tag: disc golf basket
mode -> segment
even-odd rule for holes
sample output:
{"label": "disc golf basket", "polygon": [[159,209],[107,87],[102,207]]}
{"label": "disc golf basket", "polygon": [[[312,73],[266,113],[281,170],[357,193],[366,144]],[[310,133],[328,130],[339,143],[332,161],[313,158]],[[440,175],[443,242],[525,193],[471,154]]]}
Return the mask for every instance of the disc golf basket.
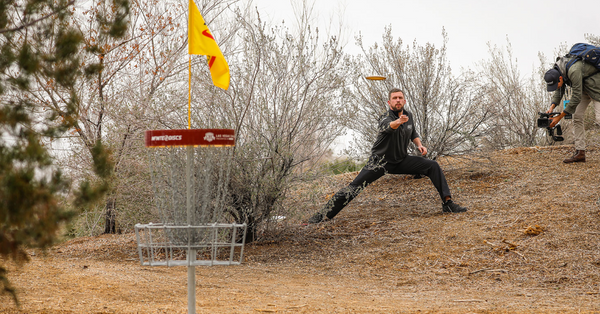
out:
{"label": "disc golf basket", "polygon": [[226,196],[232,158],[232,148],[235,142],[234,131],[227,129],[185,129],[183,130],[162,130],[146,131],[145,146],[154,148],[149,153],[153,189],[155,202],[161,221],[161,223],[136,224],[135,229],[140,263],[145,266],[188,266],[188,313],[195,313],[195,266],[230,265],[238,265],[242,263],[246,224],[226,223],[224,215]]}

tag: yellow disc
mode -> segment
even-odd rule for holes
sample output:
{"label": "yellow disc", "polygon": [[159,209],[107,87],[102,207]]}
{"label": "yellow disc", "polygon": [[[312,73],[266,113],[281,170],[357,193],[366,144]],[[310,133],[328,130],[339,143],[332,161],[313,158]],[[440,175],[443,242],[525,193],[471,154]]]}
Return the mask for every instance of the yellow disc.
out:
{"label": "yellow disc", "polygon": [[366,76],[366,79],[371,80],[385,80],[386,78],[387,77],[376,75],[369,75],[371,76]]}

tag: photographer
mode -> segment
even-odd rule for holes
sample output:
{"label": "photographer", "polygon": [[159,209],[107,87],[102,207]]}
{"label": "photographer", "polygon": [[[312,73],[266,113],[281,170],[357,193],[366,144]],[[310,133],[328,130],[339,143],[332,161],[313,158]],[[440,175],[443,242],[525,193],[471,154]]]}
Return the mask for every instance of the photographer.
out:
{"label": "photographer", "polygon": [[450,191],[443,172],[438,163],[420,156],[409,156],[407,150],[411,141],[415,144],[422,155],[427,155],[427,148],[422,143],[414,125],[412,114],[404,108],[406,101],[404,94],[401,90],[394,88],[389,91],[389,110],[379,118],[378,136],[371,150],[371,156],[367,164],[350,184],[333,195],[322,210],[311,217],[307,222],[312,223],[319,223],[327,218],[331,219],[335,216],[364,189],[371,183],[388,173],[399,174],[427,175],[437,189],[443,203],[442,212],[455,213],[464,212],[468,209],[452,202]]}
{"label": "photographer", "polygon": [[558,59],[553,68],[547,71],[544,78],[547,84],[547,90],[550,92],[554,91],[550,108],[547,113],[552,112],[556,106],[560,103],[565,93],[567,85],[571,87],[571,100],[561,114],[554,117],[549,127],[554,128],[562,118],[569,114],[573,115],[574,132],[575,142],[575,152],[572,156],[563,160],[564,163],[585,162],[585,153],[586,145],[585,140],[584,117],[585,111],[592,100],[600,101],[600,74],[594,66],[580,60],[573,63],[567,71],[566,64],[574,58],[565,56]]}

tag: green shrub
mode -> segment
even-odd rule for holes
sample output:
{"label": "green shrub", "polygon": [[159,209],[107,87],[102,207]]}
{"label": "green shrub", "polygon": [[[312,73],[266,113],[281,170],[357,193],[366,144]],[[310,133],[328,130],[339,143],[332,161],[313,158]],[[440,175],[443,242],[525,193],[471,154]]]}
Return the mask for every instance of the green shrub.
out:
{"label": "green shrub", "polygon": [[325,163],[324,165],[325,171],[334,175],[350,172],[358,171],[362,169],[367,162],[358,162],[350,158],[340,158]]}

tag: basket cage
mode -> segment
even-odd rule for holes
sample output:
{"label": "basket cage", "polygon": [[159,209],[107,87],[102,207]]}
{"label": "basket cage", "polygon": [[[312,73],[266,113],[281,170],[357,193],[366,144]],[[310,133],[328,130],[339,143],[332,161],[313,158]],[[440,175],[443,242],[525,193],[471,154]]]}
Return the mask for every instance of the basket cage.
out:
{"label": "basket cage", "polygon": [[[135,226],[138,247],[138,252],[141,264],[147,266],[201,266],[224,265],[238,265],[242,263],[244,244],[237,239],[245,239],[246,224],[211,224],[200,226],[179,226],[160,224],[139,224]],[[179,241],[173,241],[176,234]],[[182,237],[185,233],[188,237]]]}
{"label": "basket cage", "polygon": [[246,224],[237,224],[226,220],[227,216],[225,212],[229,177],[233,151],[231,147],[168,147],[149,150],[152,184],[154,192],[154,201],[161,223],[139,224],[135,226],[140,262],[144,265],[156,265],[179,266],[239,264],[243,257],[243,248],[246,230]]}

